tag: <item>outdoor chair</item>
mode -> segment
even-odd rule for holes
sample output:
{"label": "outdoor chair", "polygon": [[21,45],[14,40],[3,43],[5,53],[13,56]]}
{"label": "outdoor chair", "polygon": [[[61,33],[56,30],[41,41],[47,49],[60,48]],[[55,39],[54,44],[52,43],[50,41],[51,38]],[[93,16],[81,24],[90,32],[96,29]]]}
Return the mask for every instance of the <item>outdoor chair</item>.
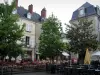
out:
{"label": "outdoor chair", "polygon": [[88,70],[86,69],[81,69],[81,73],[79,74],[84,75],[88,75]]}
{"label": "outdoor chair", "polygon": [[83,73],[82,68],[78,68],[76,69],[77,71],[77,75],[82,75]]}
{"label": "outdoor chair", "polygon": [[67,71],[68,75],[72,75],[72,68],[68,68],[68,73]]}
{"label": "outdoor chair", "polygon": [[71,75],[77,75],[77,71],[76,68],[72,68]]}
{"label": "outdoor chair", "polygon": [[95,69],[88,69],[87,73],[89,74],[87,75],[95,75]]}
{"label": "outdoor chair", "polygon": [[63,74],[64,72],[64,67],[60,67],[59,72],[60,70],[60,74]]}

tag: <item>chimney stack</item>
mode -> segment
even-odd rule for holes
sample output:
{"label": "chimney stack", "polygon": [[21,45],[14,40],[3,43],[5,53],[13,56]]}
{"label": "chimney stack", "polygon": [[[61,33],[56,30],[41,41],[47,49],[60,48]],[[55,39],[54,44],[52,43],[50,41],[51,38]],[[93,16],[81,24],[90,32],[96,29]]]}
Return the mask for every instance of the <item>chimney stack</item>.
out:
{"label": "chimney stack", "polygon": [[43,8],[41,11],[41,16],[42,18],[46,18],[46,8]]}
{"label": "chimney stack", "polygon": [[33,11],[33,5],[31,5],[33,4],[29,5],[28,10],[32,15]]}
{"label": "chimney stack", "polygon": [[16,0],[16,9],[18,6],[18,0]]}

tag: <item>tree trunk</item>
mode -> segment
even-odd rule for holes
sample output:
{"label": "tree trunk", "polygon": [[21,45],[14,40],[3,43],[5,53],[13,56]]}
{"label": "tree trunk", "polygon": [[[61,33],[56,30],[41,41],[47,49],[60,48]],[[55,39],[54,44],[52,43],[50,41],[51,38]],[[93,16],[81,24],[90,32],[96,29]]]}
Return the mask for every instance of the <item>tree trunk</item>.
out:
{"label": "tree trunk", "polygon": [[11,62],[11,57],[9,55],[9,62]]}
{"label": "tree trunk", "polygon": [[79,61],[78,59],[79,64],[84,64],[84,63],[85,51],[81,51],[79,54]]}
{"label": "tree trunk", "polygon": [[52,63],[54,62],[54,57],[53,56],[50,58]]}
{"label": "tree trunk", "polygon": [[15,57],[15,64],[17,60],[17,57]]}

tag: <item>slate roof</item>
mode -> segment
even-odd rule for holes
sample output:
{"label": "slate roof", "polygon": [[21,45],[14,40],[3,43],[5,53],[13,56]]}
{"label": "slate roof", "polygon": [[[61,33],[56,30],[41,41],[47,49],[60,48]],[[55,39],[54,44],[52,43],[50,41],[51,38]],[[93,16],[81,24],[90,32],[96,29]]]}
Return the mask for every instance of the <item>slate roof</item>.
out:
{"label": "slate roof", "polygon": [[[17,8],[17,13],[18,13],[20,17],[27,18],[28,20],[27,16],[28,10],[23,7],[21,7],[21,6]],[[41,21],[41,17],[38,13],[34,12],[33,11],[31,20],[33,21],[40,22]]]}
{"label": "slate roof", "polygon": [[46,10],[45,6],[42,10],[42,11],[46,11]]}
{"label": "slate roof", "polygon": [[92,5],[93,4],[91,4],[87,2],[85,3],[80,7],[78,8],[85,7],[86,8]]}
{"label": "slate roof", "polygon": [[96,7],[91,4],[87,2],[84,4],[76,10],[74,11],[72,16],[71,20],[75,20],[75,19],[79,18],[79,9],[83,7],[84,7],[85,11],[85,16],[82,17],[86,17],[92,15],[97,14],[96,9]]}

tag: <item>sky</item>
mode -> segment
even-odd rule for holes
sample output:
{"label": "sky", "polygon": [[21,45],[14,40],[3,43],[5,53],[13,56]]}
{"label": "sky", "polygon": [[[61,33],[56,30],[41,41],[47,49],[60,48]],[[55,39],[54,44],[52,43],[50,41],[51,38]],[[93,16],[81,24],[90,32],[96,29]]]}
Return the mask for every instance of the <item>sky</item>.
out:
{"label": "sky", "polygon": [[[100,6],[100,0],[18,0],[18,6],[22,6],[27,9],[29,8],[27,7],[31,4],[33,4],[33,11],[38,13],[41,14],[42,7],[43,9],[45,7],[47,11],[47,17],[51,15],[53,13],[56,17],[57,15],[57,18],[62,22],[64,29],[65,27],[64,23],[65,23],[69,24],[69,20],[71,19],[73,11],[74,11],[86,2],[88,2],[93,5],[95,6],[98,5]],[[0,3],[4,2],[4,0],[0,0]],[[7,1],[11,2],[11,0],[9,0]]]}

